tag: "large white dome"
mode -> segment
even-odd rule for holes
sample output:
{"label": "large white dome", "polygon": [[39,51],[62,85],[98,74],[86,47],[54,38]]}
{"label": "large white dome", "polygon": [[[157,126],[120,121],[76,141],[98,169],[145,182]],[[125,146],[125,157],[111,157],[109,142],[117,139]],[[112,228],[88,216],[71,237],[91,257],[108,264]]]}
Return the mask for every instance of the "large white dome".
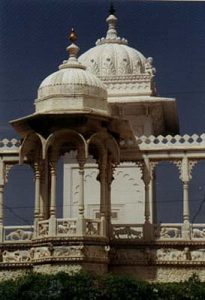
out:
{"label": "large white dome", "polygon": [[113,43],[101,43],[94,47],[89,50],[80,56],[79,60],[85,65],[86,65],[89,71],[98,76],[111,76],[115,75],[119,76],[124,75],[130,75],[145,74],[145,70],[146,60],[144,56],[138,51],[122,43],[117,43],[116,44],[114,40]]}
{"label": "large white dome", "polygon": [[125,94],[125,96],[142,95],[150,96],[154,94],[155,92],[153,81],[155,70],[152,65],[152,58],[145,58],[144,55],[134,48],[128,46],[128,42],[126,39],[118,37],[116,27],[117,18],[114,14],[110,14],[106,20],[108,24],[108,29],[106,37],[98,40],[97,39],[96,46],[87,51],[79,57],[79,61],[86,66],[88,70],[100,78],[106,86],[108,91],[108,96],[116,96]]}

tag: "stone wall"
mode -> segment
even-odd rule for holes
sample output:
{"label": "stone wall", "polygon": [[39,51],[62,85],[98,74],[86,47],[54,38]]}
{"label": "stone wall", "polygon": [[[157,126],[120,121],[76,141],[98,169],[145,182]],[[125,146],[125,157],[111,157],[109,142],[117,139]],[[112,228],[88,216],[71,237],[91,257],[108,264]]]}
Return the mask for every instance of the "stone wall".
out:
{"label": "stone wall", "polygon": [[177,282],[184,281],[190,278],[194,273],[198,275],[201,281],[205,281],[205,267],[203,266],[193,267],[165,266],[111,266],[109,271],[115,274],[120,275],[130,275],[138,279],[151,281],[164,282]]}

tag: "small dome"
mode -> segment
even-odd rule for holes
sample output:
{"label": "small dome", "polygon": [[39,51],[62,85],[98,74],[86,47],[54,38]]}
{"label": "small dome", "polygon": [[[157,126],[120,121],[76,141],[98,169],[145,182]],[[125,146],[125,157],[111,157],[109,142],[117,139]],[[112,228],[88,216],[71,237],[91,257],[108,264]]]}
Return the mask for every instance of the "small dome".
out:
{"label": "small dome", "polygon": [[44,79],[40,86],[38,90],[38,99],[39,101],[54,95],[73,96],[81,95],[92,96],[97,96],[101,97],[106,98],[107,95],[106,88],[103,84],[98,78],[88,71],[82,68],[72,68],[63,68]]}
{"label": "small dome", "polygon": [[145,58],[144,55],[134,48],[128,46],[128,42],[126,39],[118,37],[116,29],[117,17],[116,19],[113,10],[106,20],[108,24],[108,30],[105,38],[97,39],[96,46],[87,51],[79,57],[79,61],[87,67],[87,69],[102,80],[106,86],[108,91],[108,96],[119,96],[119,92],[126,95],[153,95],[155,92],[153,81],[155,70],[152,65],[152,57]]}
{"label": "small dome", "polygon": [[71,39],[72,44],[67,49],[69,53],[69,59],[63,62],[63,64],[59,66],[59,70],[45,78],[40,85],[38,92],[38,96],[35,102],[37,112],[53,112],[61,110],[64,111],[89,110],[92,112],[98,112],[106,114],[109,113],[107,102],[107,93],[106,88],[100,79],[86,69],[77,59],[77,55],[79,48],[74,44],[74,40]]}

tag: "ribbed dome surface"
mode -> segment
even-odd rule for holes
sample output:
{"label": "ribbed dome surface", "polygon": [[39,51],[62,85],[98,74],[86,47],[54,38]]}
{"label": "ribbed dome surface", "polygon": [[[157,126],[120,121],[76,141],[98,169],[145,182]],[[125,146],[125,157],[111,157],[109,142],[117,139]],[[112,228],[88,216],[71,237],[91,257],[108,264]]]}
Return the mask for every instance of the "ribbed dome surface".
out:
{"label": "ribbed dome surface", "polygon": [[126,97],[147,96],[154,95],[156,91],[153,79],[155,74],[155,69],[152,64],[153,60],[151,57],[145,58],[143,54],[133,48],[128,46],[128,41],[124,38],[120,38],[117,34],[116,27],[117,17],[111,13],[106,20],[108,24],[108,30],[105,38],[97,39],[96,46],[90,49],[79,57],[79,61],[86,66],[88,70],[102,80],[106,87],[108,92],[108,101],[110,101],[110,97],[115,97],[115,101],[119,100],[119,97]]}
{"label": "ribbed dome surface", "polygon": [[116,43],[113,40],[113,43],[106,43],[98,45],[92,48],[83,54],[79,57],[79,61],[85,65],[89,71],[98,76],[104,76],[123,75],[127,74],[132,75],[141,74],[145,73],[145,68],[146,60],[144,56],[138,51],[124,44]]}
{"label": "ribbed dome surface", "polygon": [[106,89],[102,82],[95,76],[88,71],[83,69],[77,68],[63,68],[44,79],[39,88],[38,93],[38,100],[42,99],[47,98],[53,95],[61,95],[61,94],[69,96],[82,94],[90,96],[99,96],[104,98],[107,94]]}

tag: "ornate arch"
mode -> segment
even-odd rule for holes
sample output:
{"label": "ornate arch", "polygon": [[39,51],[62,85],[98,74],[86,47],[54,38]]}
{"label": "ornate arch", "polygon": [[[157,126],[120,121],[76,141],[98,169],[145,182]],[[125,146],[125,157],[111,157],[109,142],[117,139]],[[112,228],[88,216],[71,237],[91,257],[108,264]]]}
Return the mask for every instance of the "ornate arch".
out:
{"label": "ornate arch", "polygon": [[50,134],[45,143],[45,146],[43,154],[43,158],[44,158],[48,155],[48,151],[50,147],[51,149],[51,154],[50,152],[51,157],[58,159],[59,156],[61,155],[62,147],[65,146],[65,149],[71,147],[72,150],[72,146],[78,150],[78,157],[80,158],[86,159],[88,151],[87,150],[87,144],[84,138],[81,134],[74,130],[67,129],[63,129],[61,130],[55,131],[54,133]]}
{"label": "ornate arch", "polygon": [[106,132],[102,131],[104,132],[98,132],[94,134],[89,138],[87,142],[89,147],[92,144],[96,145],[100,152],[100,156],[101,155],[107,150],[108,154],[110,157],[112,162],[116,164],[118,164],[120,161],[120,150],[116,141],[111,135]]}
{"label": "ornate arch", "polygon": [[22,164],[26,155],[28,158],[32,158],[32,160],[35,160],[39,158],[42,158],[43,150],[45,146],[45,140],[40,134],[34,132],[27,134],[22,143],[19,150],[19,163]]}

